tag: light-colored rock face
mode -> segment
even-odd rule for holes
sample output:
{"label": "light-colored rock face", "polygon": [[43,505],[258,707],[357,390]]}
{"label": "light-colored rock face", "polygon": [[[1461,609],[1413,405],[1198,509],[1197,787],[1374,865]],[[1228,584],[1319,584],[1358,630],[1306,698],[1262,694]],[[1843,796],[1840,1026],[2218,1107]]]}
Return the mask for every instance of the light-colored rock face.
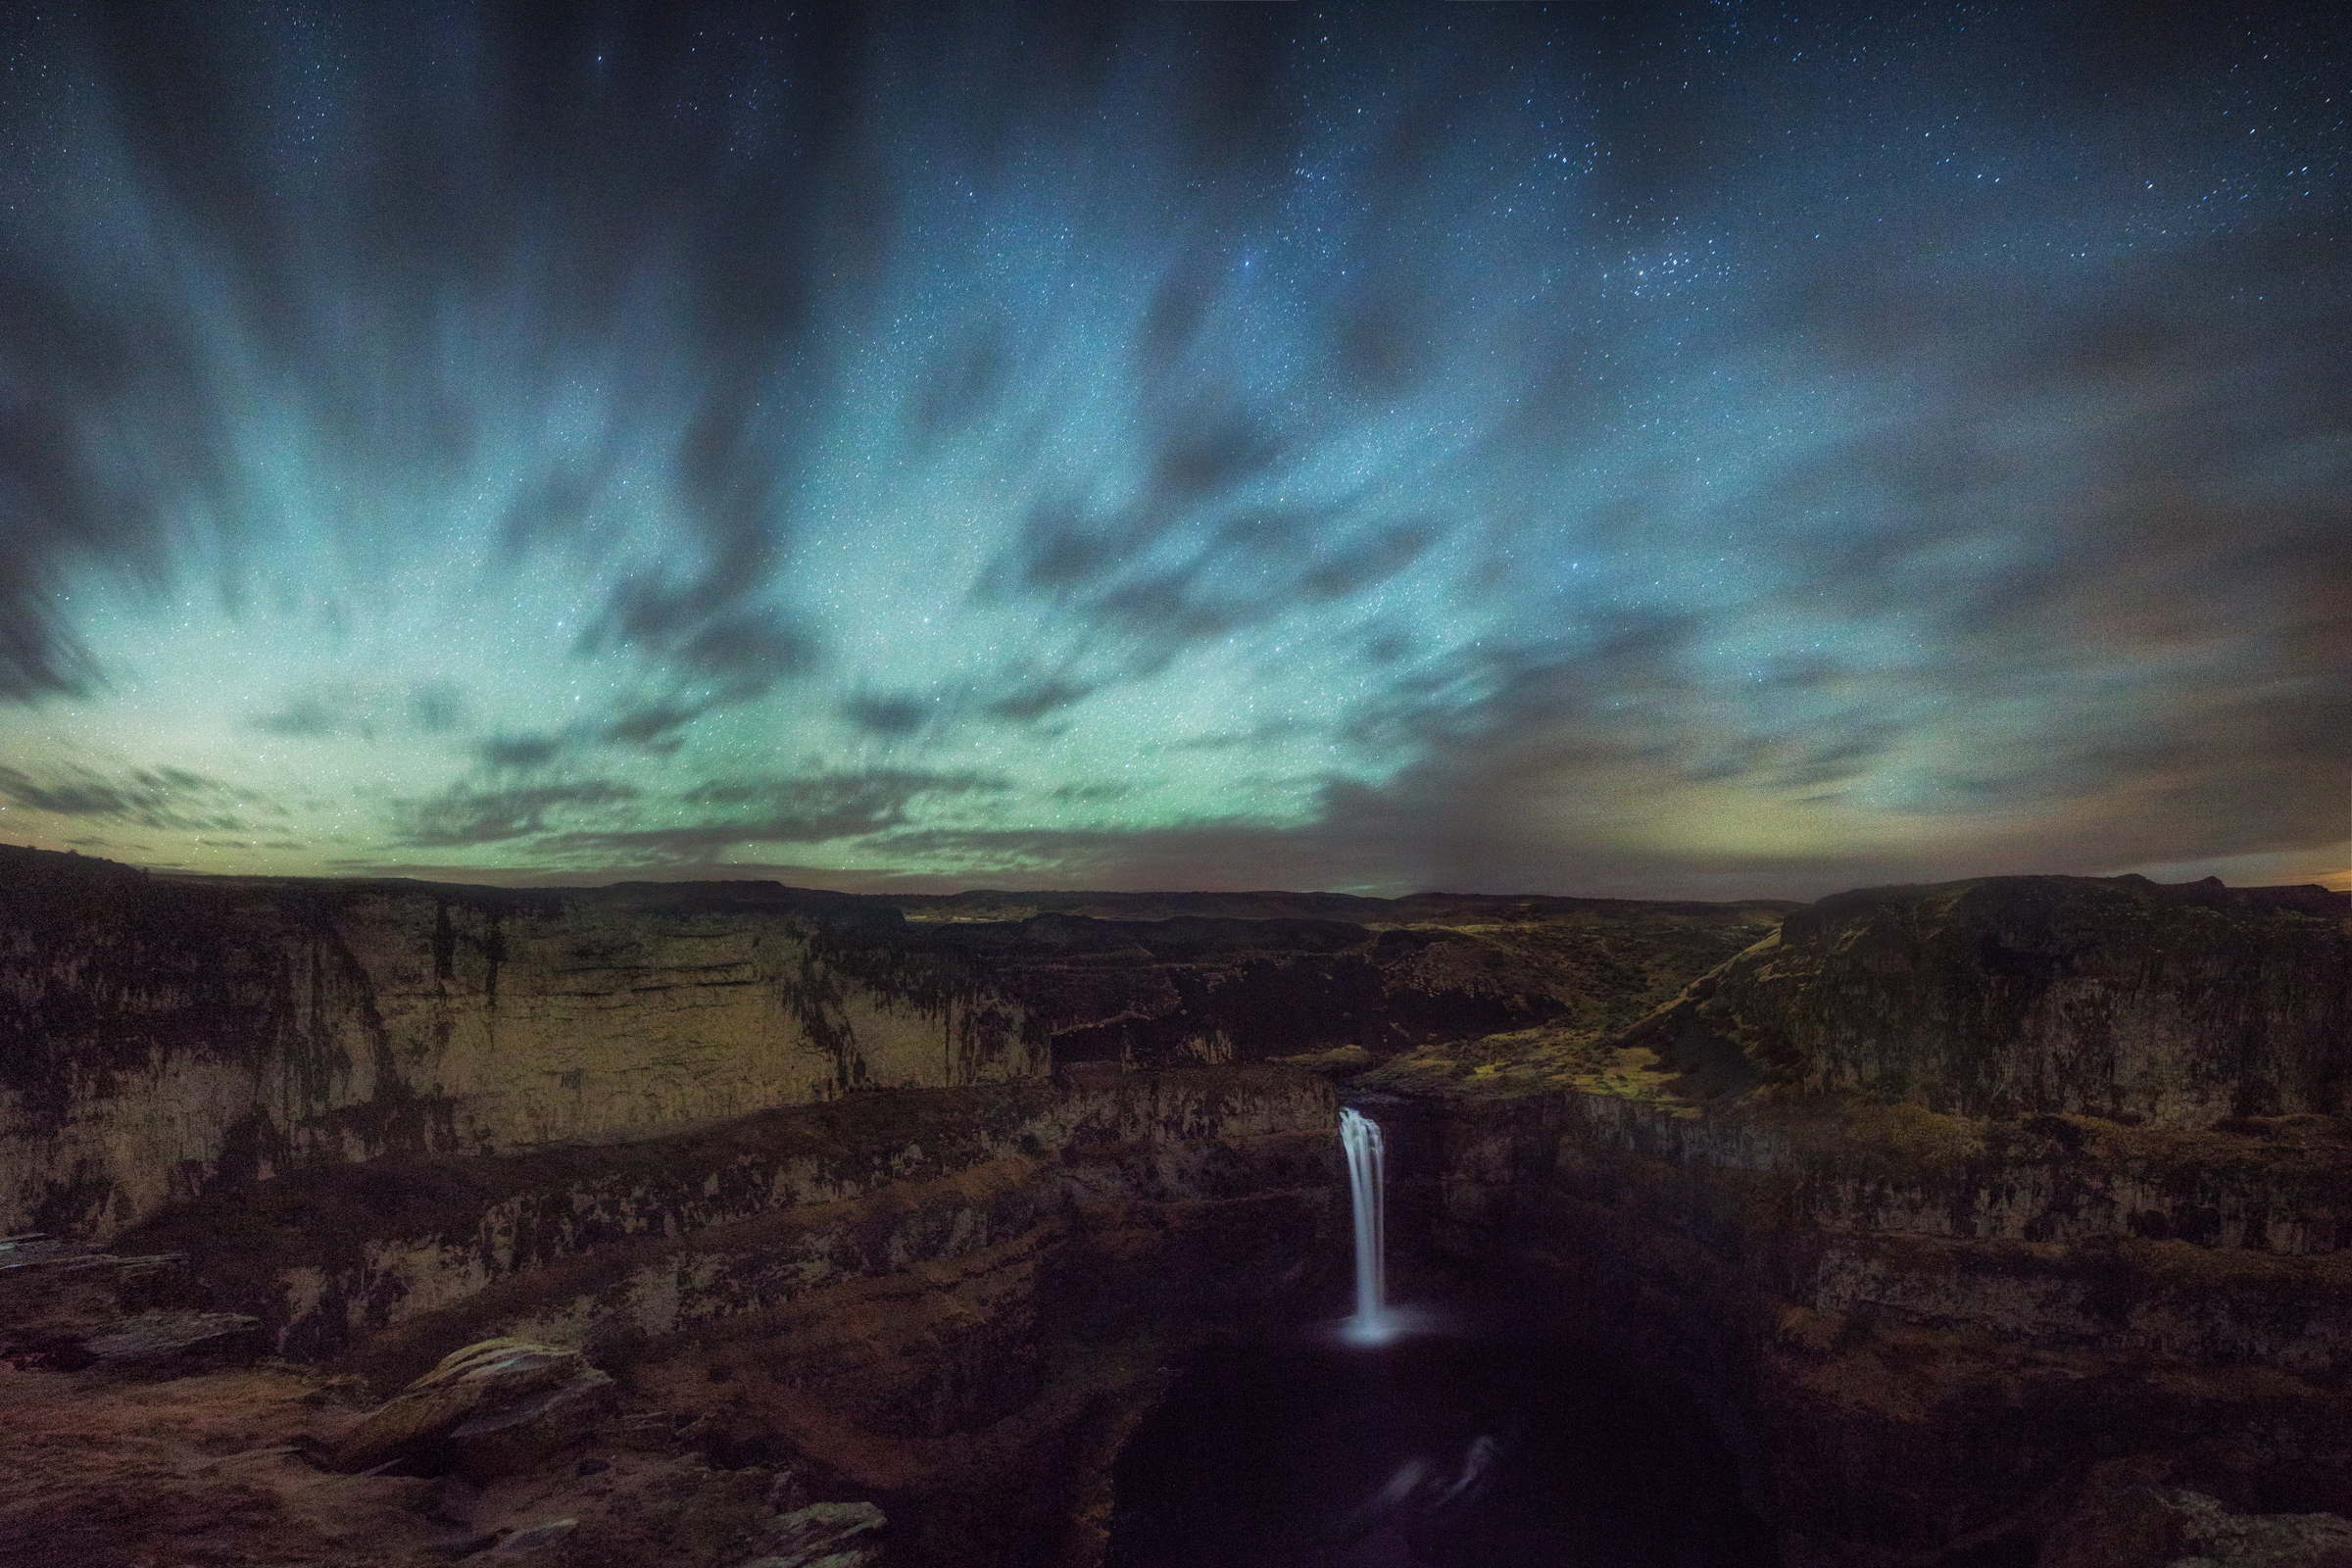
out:
{"label": "light-colored rock face", "polygon": [[0,976],[21,1034],[0,1086],[0,1230],[121,1227],[173,1200],[303,1163],[440,1152],[498,1153],[546,1145],[626,1141],[868,1087],[947,1086],[1035,1076],[1047,1069],[1045,1046],[1024,1040],[1021,1008],[979,988],[917,973],[872,981],[842,973],[825,956],[820,929],[793,911],[753,907],[711,910],[606,899],[446,891],[328,890],[154,883],[132,878],[52,906],[1,932]]}
{"label": "light-colored rock face", "polygon": [[1054,1062],[1148,1068],[1230,1064],[1353,1042],[1382,1049],[1550,1021],[1589,1033],[1632,1019],[1771,925],[1776,906],[1583,904],[1505,909],[1491,900],[1340,901],[1383,915],[1377,927],[1327,919],[1179,915],[1142,897],[1164,919],[1100,920],[1043,910],[1009,922],[906,921],[893,905],[760,883],[651,884],[558,892],[399,884],[148,877],[124,866],[0,846],[0,1227],[92,1234],[125,1227],[167,1203],[313,1164],[633,1141],[862,1089],[956,1087],[1036,1078]]}

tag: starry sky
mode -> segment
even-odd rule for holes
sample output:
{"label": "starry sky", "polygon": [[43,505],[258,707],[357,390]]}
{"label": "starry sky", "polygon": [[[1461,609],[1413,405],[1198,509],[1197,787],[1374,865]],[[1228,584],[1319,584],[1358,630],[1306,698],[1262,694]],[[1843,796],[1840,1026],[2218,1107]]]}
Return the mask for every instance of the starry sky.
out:
{"label": "starry sky", "polygon": [[2328,6],[2176,4],[1389,3],[305,4],[140,0],[0,13],[0,839],[182,870],[527,883],[746,876],[836,888],[1426,889],[1728,899],[2023,870],[2345,885],[2352,795],[2352,49]]}

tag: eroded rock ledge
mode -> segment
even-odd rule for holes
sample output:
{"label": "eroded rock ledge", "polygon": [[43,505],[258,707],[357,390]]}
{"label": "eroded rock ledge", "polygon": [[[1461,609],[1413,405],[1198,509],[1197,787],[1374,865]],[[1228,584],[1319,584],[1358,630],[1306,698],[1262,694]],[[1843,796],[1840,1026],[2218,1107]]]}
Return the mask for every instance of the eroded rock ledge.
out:
{"label": "eroded rock ledge", "polygon": [[[1297,1069],[1259,1064],[854,1096],[637,1145],[314,1167],[189,1201],[142,1223],[11,1332],[24,1348],[99,1341],[125,1322],[191,1322],[233,1314],[264,1349],[356,1379],[354,1394],[390,1394],[470,1343],[544,1345],[615,1380],[615,1394],[683,1432],[674,1462],[802,1476],[823,1500],[878,1502],[912,1563],[1086,1562],[1100,1522],[1108,1459],[1167,1362],[1198,1337],[1296,1312],[1342,1258],[1346,1203],[1333,1179],[1331,1088]],[[407,1426],[391,1437],[336,1439],[336,1458],[403,1452]],[[605,1419],[585,1451],[543,1454],[544,1463],[604,1462]],[[561,1551],[592,1561],[597,1531],[584,1522]],[[686,1568],[733,1568],[714,1547]]]}
{"label": "eroded rock ledge", "polygon": [[[1996,1562],[2077,1568],[2154,1568],[2192,1548],[2197,1507],[2256,1515],[2352,1512],[2352,902],[2318,889],[2163,888],[2140,880],[2038,877],[1872,890],[1822,901],[1597,1051],[1624,1070],[1568,1095],[1528,1088],[1526,1073],[1387,1072],[1435,1106],[1444,1150],[1439,1246],[1518,1266],[1602,1339],[1624,1344],[1709,1402],[1741,1453],[1753,1506],[1780,1525],[1794,1568],[1888,1568]],[[2147,1524],[2113,1540],[2094,1522],[2112,1514]]]}
{"label": "eroded rock ledge", "polygon": [[956,1087],[1036,1080],[1081,1060],[1143,1068],[1225,1064],[1350,1044],[1386,1052],[1543,1023],[1594,1035],[1626,1023],[1768,929],[1789,906],[1432,896],[1392,902],[1332,895],[969,895],[881,900],[746,882],[524,891],[403,882],[153,876],[101,860],[0,846],[0,1232],[111,1233],[183,1200],[318,1165],[459,1154],[493,1157],[559,1145],[621,1145],[869,1089]]}

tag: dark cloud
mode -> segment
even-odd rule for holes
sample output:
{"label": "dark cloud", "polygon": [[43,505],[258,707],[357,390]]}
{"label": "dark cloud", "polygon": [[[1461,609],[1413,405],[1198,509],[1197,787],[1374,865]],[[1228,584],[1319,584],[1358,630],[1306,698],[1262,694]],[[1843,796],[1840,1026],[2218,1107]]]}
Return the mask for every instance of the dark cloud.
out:
{"label": "dark cloud", "polygon": [[498,770],[527,771],[547,766],[566,750],[570,742],[562,736],[526,735],[494,736],[477,744],[475,752],[485,766]]}
{"label": "dark cloud", "polygon": [[681,743],[678,733],[717,705],[707,701],[660,701],[627,708],[601,728],[601,738],[611,743],[656,751],[676,750]]}
{"label": "dark cloud", "polygon": [[[342,7],[300,21],[242,5],[202,17],[170,5],[8,19],[10,55],[75,64],[12,95],[1,129],[29,187],[104,166],[172,255],[203,257],[183,268],[125,239],[113,282],[87,284],[42,250],[38,226],[0,233],[0,699],[88,692],[100,671],[54,594],[63,571],[93,563],[131,578],[166,579],[192,516],[209,519],[214,555],[233,576],[250,567],[258,516],[232,454],[256,397],[276,399],[330,464],[381,487],[460,490],[501,416],[440,358],[453,329],[527,397],[559,371],[550,348],[643,329],[644,252],[668,251],[685,291],[660,326],[699,379],[694,416],[673,419],[674,391],[652,377],[617,382],[614,413],[650,469],[684,499],[669,574],[619,576],[595,616],[594,645],[632,648],[740,697],[810,668],[816,642],[761,601],[788,552],[803,430],[820,405],[820,376],[778,377],[779,367],[814,366],[810,283],[855,208],[836,200],[855,68],[869,23],[853,14],[612,24],[463,7],[420,34],[414,19]],[[626,474],[556,450],[509,513],[507,542],[595,559]],[[346,101],[325,80],[340,64],[381,57],[405,69],[362,69]],[[484,280],[531,277],[524,314]],[[60,134],[83,140],[60,160]],[[647,452],[646,432],[676,432]]]}
{"label": "dark cloud", "polygon": [[925,796],[998,792],[1006,787],[1003,781],[979,774],[882,770],[862,773],[708,783],[677,798],[697,819],[655,826],[570,831],[549,835],[532,848],[543,863],[573,864],[624,861],[635,864],[714,863],[717,852],[746,845],[819,842],[863,837],[906,823],[909,805]]}
{"label": "dark cloud", "polygon": [[1189,479],[1152,500],[1099,514],[1058,499],[1032,507],[1017,537],[978,581],[977,596],[984,602],[1041,600],[1054,604],[1092,631],[1098,656],[1126,679],[1156,673],[1187,647],[1273,621],[1303,607],[1354,598],[1402,572],[1446,534],[1434,519],[1390,517],[1352,506],[1310,507],[1203,502],[1201,494],[1228,485],[1271,459],[1238,433],[1216,458],[1197,454],[1183,462]]}
{"label": "dark cloud", "polygon": [[788,624],[772,611],[734,608],[730,602],[762,583],[773,564],[764,546],[746,539],[737,558],[716,564],[706,577],[683,585],[642,576],[622,578],[611,586],[603,612],[579,638],[579,651],[586,656],[625,648],[656,656],[688,675],[707,678],[715,688],[705,709],[762,696],[779,681],[808,673],[819,663],[819,646],[811,635]]}
{"label": "dark cloud", "polygon": [[573,815],[581,808],[609,808],[640,799],[640,791],[627,785],[600,780],[484,792],[459,787],[438,798],[396,801],[392,807],[393,843],[400,846],[452,848],[523,839],[546,832],[549,814]]}
{"label": "dark cloud", "polygon": [[1003,331],[982,325],[941,357],[942,363],[923,377],[907,411],[908,435],[919,444],[929,445],[966,432],[983,423],[1004,393],[1012,365]]}
{"label": "dark cloud", "polygon": [[1016,681],[1006,690],[983,704],[981,710],[989,716],[1018,722],[1032,722],[1086,699],[1097,689],[1093,684],[1050,677]]}
{"label": "dark cloud", "polygon": [[249,825],[243,812],[283,815],[283,809],[263,797],[173,766],[136,769],[109,776],[78,768],[61,770],[42,780],[17,768],[0,767],[0,795],[18,807],[66,817],[113,821],[164,831],[210,833],[244,831]]}
{"label": "dark cloud", "polygon": [[254,729],[289,738],[318,740],[346,737],[369,741],[394,737],[439,737],[464,731],[471,722],[472,703],[463,688],[446,681],[423,681],[397,687],[344,684],[312,689],[291,695],[279,707],[252,722]]}
{"label": "dark cloud", "polygon": [[936,710],[935,705],[913,696],[869,694],[853,697],[841,706],[842,716],[860,729],[877,736],[894,737],[909,736],[920,730]]}
{"label": "dark cloud", "polygon": [[[31,706],[99,705],[151,651],[120,627],[130,611],[313,633],[319,669],[348,670],[365,635],[448,657],[400,618],[415,606],[478,605],[475,685],[321,680],[227,650],[218,672],[272,757],[324,760],[394,741],[474,780],[398,806],[398,843],[584,863],[698,865],[731,845],[859,838],[916,863],[1059,881],[1812,891],[1831,881],[2281,852],[2341,837],[2352,662],[2352,361],[2341,30],[2279,8],[2017,11],[1459,6],[1333,22],[1305,7],[1006,4],[954,8],[777,7],[17,7],[1,16],[0,200],[0,702],[17,706],[0,791],[16,809],[174,831],[238,832],[255,797],[196,773],[41,761]],[[1067,832],[922,830],[922,797],[985,794],[1007,821],[1091,801],[1134,806],[1132,825]],[[954,769],[975,739],[1045,771],[1034,794]],[[1237,814],[1189,827],[1140,813],[1210,778]],[[804,774],[692,789],[739,747]],[[170,760],[136,717],[104,755]],[[575,676],[578,707],[493,709]],[[1100,784],[1104,746],[1133,752],[1140,787]]]}
{"label": "dark cloud", "polygon": [[1295,889],[1304,891],[1347,890],[1361,885],[1367,867],[1361,858],[1319,834],[1238,822],[1205,822],[1171,828],[1070,830],[919,830],[893,834],[883,846],[903,865],[984,863],[992,867],[984,879],[964,874],[942,877],[944,884],[1025,890],[1061,887],[1089,887],[1161,891]]}

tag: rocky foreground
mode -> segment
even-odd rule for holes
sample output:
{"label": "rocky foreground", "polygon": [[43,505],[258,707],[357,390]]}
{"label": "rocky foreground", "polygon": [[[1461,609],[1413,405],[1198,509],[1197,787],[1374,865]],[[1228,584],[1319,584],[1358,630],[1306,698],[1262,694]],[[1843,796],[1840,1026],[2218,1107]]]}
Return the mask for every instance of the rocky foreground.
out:
{"label": "rocky foreground", "polygon": [[1807,906],[1298,895],[976,895],[883,902],[745,883],[564,892],[155,877],[78,858],[0,851],[0,1446],[39,1457],[0,1476],[0,1557],[38,1563],[483,1563],[1080,1568],[1101,1556],[1112,1457],[1191,1346],[1337,1310],[1347,1259],[1336,1087],[1424,1128],[1425,1167],[1401,1174],[1396,1246],[1425,1266],[1476,1265],[1707,1404],[1791,1568],[2150,1568],[2180,1561],[2343,1568],[2352,1505],[2352,938],[2345,895],[2052,876],[1867,891]]}

